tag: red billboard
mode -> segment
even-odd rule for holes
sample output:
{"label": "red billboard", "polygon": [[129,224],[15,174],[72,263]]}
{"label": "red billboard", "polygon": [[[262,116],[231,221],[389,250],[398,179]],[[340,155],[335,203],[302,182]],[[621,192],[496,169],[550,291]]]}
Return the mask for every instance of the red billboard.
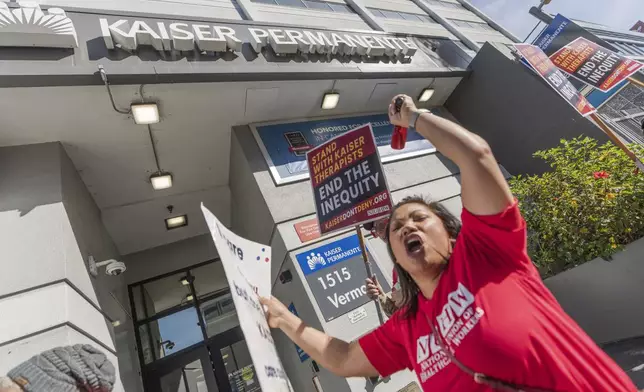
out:
{"label": "red billboard", "polygon": [[540,76],[563,98],[583,116],[587,116],[597,111],[586,99],[566,78],[563,74],[540,48],[529,44],[513,44],[521,55]]}
{"label": "red billboard", "polygon": [[549,56],[553,63],[560,69],[581,81],[604,92],[609,91],[644,66],[643,64],[623,56],[608,49],[594,43],[584,38],[580,37]]}
{"label": "red billboard", "polygon": [[375,220],[389,215],[392,205],[388,188],[370,123],[366,124],[338,136],[307,152],[308,165],[320,230],[323,234]]}

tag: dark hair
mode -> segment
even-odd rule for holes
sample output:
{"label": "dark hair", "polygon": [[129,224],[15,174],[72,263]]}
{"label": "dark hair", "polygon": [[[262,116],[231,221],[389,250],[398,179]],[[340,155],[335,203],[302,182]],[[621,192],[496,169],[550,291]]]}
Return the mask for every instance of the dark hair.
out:
{"label": "dark hair", "polygon": [[[397,209],[405,205],[414,203],[424,205],[440,218],[447,232],[452,239],[456,239],[460,231],[461,227],[461,222],[439,202],[435,201],[428,201],[420,196],[411,196],[403,199],[394,206],[386,231],[386,243],[389,254],[394,264],[398,277],[398,282],[400,282],[402,297],[402,304],[399,308],[403,309],[407,318],[415,316],[418,310],[418,299],[419,287],[408,272],[402,268],[395,258],[391,245],[389,235],[392,218]],[[445,261],[448,262],[450,255],[447,255]]]}

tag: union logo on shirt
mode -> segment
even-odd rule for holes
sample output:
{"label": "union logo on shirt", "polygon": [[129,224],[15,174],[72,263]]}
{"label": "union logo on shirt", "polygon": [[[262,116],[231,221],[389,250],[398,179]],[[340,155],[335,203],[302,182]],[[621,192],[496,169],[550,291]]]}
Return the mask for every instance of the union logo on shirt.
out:
{"label": "union logo on shirt", "polygon": [[419,337],[417,341],[417,364],[429,358],[429,356],[434,354],[441,350],[440,346],[438,345],[436,340],[434,334],[431,334]]}
{"label": "union logo on shirt", "polygon": [[474,301],[474,297],[468,289],[461,283],[459,283],[457,289],[449,294],[447,303],[444,306],[441,313],[437,317],[437,322],[439,326],[441,334],[444,338],[450,329],[454,324],[457,317],[461,317],[465,311]]}
{"label": "union logo on shirt", "polygon": [[[439,332],[447,346],[459,346],[472,329],[484,314],[482,309],[474,306],[474,295],[460,282],[456,289],[447,295],[447,301],[436,318]],[[423,383],[439,372],[451,362],[442,350],[433,333],[417,338],[417,362],[420,366],[419,377]]]}

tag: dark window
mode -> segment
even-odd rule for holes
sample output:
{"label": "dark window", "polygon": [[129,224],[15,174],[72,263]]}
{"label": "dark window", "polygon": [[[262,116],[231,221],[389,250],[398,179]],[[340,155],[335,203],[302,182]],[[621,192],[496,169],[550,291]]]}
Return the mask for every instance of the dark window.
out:
{"label": "dark window", "polygon": [[389,19],[405,20],[418,22],[431,23],[436,23],[432,18],[427,15],[421,15],[404,12],[399,12],[388,10],[371,8],[367,8],[377,17]]}
{"label": "dark window", "polygon": [[387,10],[382,10],[381,8],[380,12],[384,15],[385,18],[392,19],[404,19],[398,12]]}
{"label": "dark window", "polygon": [[423,15],[417,15],[423,22],[430,23],[438,23],[430,17],[431,16]]}
{"label": "dark window", "polygon": [[338,4],[321,1],[309,0],[251,0],[252,2],[266,4],[286,6],[301,8],[305,8],[317,10],[332,11],[340,13],[356,13],[353,9],[347,5],[343,4]]}
{"label": "dark window", "polygon": [[418,22],[423,20],[418,16],[414,14],[401,12],[402,17],[407,20],[414,21]]}
{"label": "dark window", "polygon": [[315,1],[303,0],[304,4],[308,7],[307,8],[320,10],[331,11],[333,11],[332,10],[328,3],[320,2]]}
{"label": "dark window", "polygon": [[307,8],[301,0],[276,0],[278,5],[296,7],[303,8]]}
{"label": "dark window", "polygon": [[327,3],[331,8],[334,11],[340,13],[355,13],[353,9],[349,6],[344,4],[328,3]]}
{"label": "dark window", "polygon": [[492,31],[497,32],[495,31],[497,30],[490,26],[486,23],[477,22],[460,20],[454,19],[450,19],[451,22],[460,27],[469,28],[484,31]]}
{"label": "dark window", "polygon": [[384,18],[385,17],[380,11],[380,10],[373,8],[368,8],[376,17],[380,17]]}

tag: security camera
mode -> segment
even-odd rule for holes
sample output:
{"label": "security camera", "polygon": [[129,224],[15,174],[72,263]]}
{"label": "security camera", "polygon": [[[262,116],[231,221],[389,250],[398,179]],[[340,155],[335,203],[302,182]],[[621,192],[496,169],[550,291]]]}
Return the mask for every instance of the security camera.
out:
{"label": "security camera", "polygon": [[122,262],[117,261],[112,259],[100,262],[96,262],[93,256],[89,256],[88,262],[90,274],[95,277],[98,276],[98,268],[105,266],[107,271],[105,271],[108,276],[117,276],[121,274],[126,271],[126,265]]}
{"label": "security camera", "polygon": [[106,267],[106,274],[110,276],[117,276],[121,274],[126,271],[126,265],[122,262],[114,261],[112,260]]}

